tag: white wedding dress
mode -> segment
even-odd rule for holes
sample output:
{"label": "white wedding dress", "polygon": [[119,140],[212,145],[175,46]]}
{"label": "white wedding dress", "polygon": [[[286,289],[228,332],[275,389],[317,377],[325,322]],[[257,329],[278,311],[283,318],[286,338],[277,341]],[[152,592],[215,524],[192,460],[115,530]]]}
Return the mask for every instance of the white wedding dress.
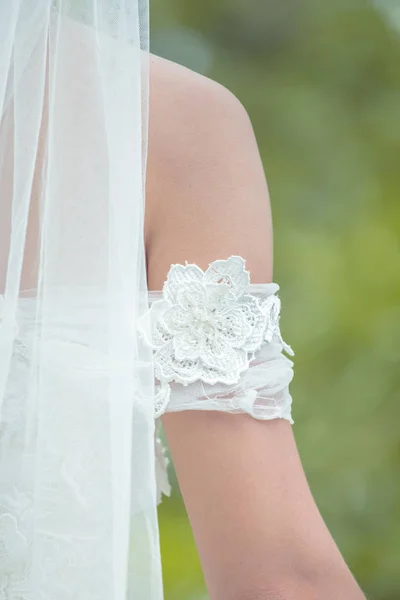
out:
{"label": "white wedding dress", "polygon": [[[283,342],[279,327],[280,302],[276,294],[279,288],[276,284],[251,285],[243,258],[236,256],[212,262],[205,273],[194,264],[172,265],[162,292],[149,293],[150,310],[143,314],[138,333],[143,343],[152,348],[154,353],[155,394],[152,400],[155,420],[165,412],[188,410],[215,410],[233,413],[247,413],[255,418],[264,420],[283,418],[291,421],[291,398],[288,387],[293,375],[292,362],[282,353],[293,354],[291,348]],[[28,393],[24,385],[34,343],[29,325],[34,315],[35,298],[22,298],[20,302],[15,329],[15,369],[9,378],[0,443],[7,447],[7,470],[2,472],[0,488],[0,600],[30,600],[31,552],[31,533],[34,526],[34,498],[31,492],[30,477],[34,453],[23,452],[25,432],[23,415],[27,412],[24,403]],[[100,457],[81,440],[90,423],[79,420],[79,413],[70,398],[69,416],[76,421],[76,446],[69,440],[59,464],[59,480],[52,484],[64,488],[64,497],[84,506],[97,500],[90,497],[90,476],[96,477]],[[67,323],[58,323],[58,340],[49,351],[47,367],[52,372],[58,395],[62,398],[62,382],[65,377],[89,377],[79,373],[79,364],[92,365],[92,377],[104,367],[100,348],[89,348],[80,341],[80,328],[76,329],[73,340]],[[169,494],[170,490],[166,471],[167,461],[160,440],[156,437],[154,470],[160,502],[162,493]],[[67,559],[63,580],[59,581],[57,598],[76,598],[68,583],[68,568],[79,569],[79,555]],[[93,600],[97,597],[95,586],[83,597]],[[41,557],[47,566],[51,565],[52,558],[51,554]],[[81,326],[85,326],[90,317],[83,310]],[[100,573],[95,572],[99,587],[104,585]],[[54,434],[63,437],[63,422]],[[64,327],[66,335],[64,345],[59,340]],[[88,583],[83,575],[81,586],[85,590]],[[80,532],[82,543],[86,542],[84,534]],[[50,507],[51,495],[50,488],[48,501]],[[65,506],[65,519],[69,508]]]}

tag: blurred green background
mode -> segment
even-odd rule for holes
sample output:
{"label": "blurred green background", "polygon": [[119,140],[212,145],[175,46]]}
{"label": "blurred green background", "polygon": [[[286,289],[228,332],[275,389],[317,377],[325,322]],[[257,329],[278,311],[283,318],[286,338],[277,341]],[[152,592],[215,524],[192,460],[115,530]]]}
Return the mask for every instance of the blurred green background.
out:
{"label": "blurred green background", "polygon": [[[239,97],[252,118],[271,192],[275,231],[275,280],[281,284],[284,307],[283,333],[296,350],[296,376],[293,384],[295,433],[311,487],[325,520],[356,577],[371,600],[399,600],[400,594],[400,243],[400,0],[334,0],[201,0],[152,0],[152,51],[194,69],[222,83]],[[205,600],[207,596],[191,532],[175,479],[174,494],[160,506],[166,600]]]}

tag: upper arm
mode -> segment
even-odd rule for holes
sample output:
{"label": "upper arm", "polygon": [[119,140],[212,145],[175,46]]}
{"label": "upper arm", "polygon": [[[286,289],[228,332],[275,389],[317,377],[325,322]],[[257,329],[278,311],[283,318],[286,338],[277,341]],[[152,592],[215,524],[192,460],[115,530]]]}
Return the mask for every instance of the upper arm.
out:
{"label": "upper arm", "polygon": [[[290,424],[285,420],[258,421],[248,416],[213,412],[186,411],[164,415],[163,422],[177,474],[196,540],[211,598],[232,598],[245,589],[277,589],[291,571],[301,570],[305,578],[315,574],[322,564],[328,569],[335,565],[342,569],[344,564],[315,506],[299,458]],[[254,283],[272,281],[272,237],[268,190],[255,138],[248,116],[236,98],[216,84],[169,63],[165,64],[157,62],[153,65],[146,236],[147,242],[149,289],[160,289],[171,263],[193,262],[203,268],[216,259],[224,259],[233,254],[244,257]]]}
{"label": "upper arm", "polygon": [[268,192],[260,157],[250,121],[239,101],[223,87],[208,79],[167,61],[154,60],[152,66],[148,176],[147,191],[147,246],[149,289],[157,289],[161,287],[171,263],[190,261],[204,268],[213,260],[227,258],[234,253],[244,257],[254,282],[269,282],[272,276],[272,243],[271,222]]}

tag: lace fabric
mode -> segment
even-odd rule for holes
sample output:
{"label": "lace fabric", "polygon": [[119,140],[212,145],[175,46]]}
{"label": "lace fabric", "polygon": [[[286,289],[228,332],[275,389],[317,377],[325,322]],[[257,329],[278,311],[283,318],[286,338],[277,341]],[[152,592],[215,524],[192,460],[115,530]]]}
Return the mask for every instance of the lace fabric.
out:
{"label": "lace fabric", "polygon": [[[154,400],[155,417],[159,419],[164,413],[188,410],[214,410],[235,414],[246,413],[255,419],[266,420],[282,418],[293,424],[291,411],[292,399],[288,388],[293,376],[293,363],[284,353],[294,355],[292,349],[283,340],[279,326],[281,302],[277,294],[279,287],[276,283],[252,284],[243,259],[233,255],[227,260],[215,260],[204,273],[196,264],[172,265],[162,291],[149,292],[149,309],[139,324],[146,343],[153,348],[156,389]],[[167,464],[164,460],[157,465],[157,479],[160,501],[162,492],[169,494]],[[165,452],[159,444],[159,451],[163,457]]]}
{"label": "lace fabric", "polygon": [[283,341],[280,331],[280,300],[276,295],[280,287],[275,284],[250,284],[250,277],[242,257],[232,256],[227,260],[214,261],[204,273],[197,265],[172,265],[162,292],[154,292],[150,294],[151,307],[143,322],[147,343],[153,347],[157,388],[155,411],[157,417],[166,412],[185,410],[218,410],[230,412],[245,412],[258,419],[286,418],[293,424],[291,413],[291,398],[288,387],[293,375],[292,362],[282,352],[293,355],[292,349]]}
{"label": "lace fabric", "polygon": [[[77,310],[82,320],[74,324],[54,313],[48,342],[42,346],[44,368],[51,384],[46,397],[48,427],[39,422],[32,431],[30,400],[35,395],[36,379],[35,365],[36,339],[35,321],[37,298],[19,298],[15,331],[12,366],[7,382],[0,431],[0,600],[37,600],[37,590],[43,590],[43,598],[99,598],[106,589],[112,598],[111,582],[107,574],[107,567],[112,559],[112,549],[107,542],[109,535],[107,513],[112,507],[111,489],[105,478],[112,467],[108,455],[109,436],[106,428],[98,427],[94,419],[99,409],[99,396],[88,396],[85,402],[72,391],[86,385],[102,387],[109,369],[124,370],[129,365],[119,364],[110,365],[104,349],[103,331],[95,316],[101,311],[101,300],[92,299],[89,311],[85,305]],[[96,345],[87,346],[84,327],[94,327],[98,333]],[[34,476],[38,460],[42,460],[42,478],[36,482]],[[45,460],[39,458],[38,447],[46,448]],[[40,447],[36,439],[38,424],[40,428]],[[71,306],[69,298],[64,304]],[[62,571],[57,567],[63,562]]]}

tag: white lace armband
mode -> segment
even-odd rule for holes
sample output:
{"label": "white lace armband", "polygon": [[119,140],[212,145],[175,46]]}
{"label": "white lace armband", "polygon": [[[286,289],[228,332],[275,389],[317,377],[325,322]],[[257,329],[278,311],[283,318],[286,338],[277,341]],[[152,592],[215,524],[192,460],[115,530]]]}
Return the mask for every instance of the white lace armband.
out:
{"label": "white lace armband", "polygon": [[226,260],[218,260],[210,264],[205,272],[194,264],[172,265],[162,292],[150,292],[150,307],[141,324],[141,329],[148,344],[153,348],[157,391],[155,401],[155,416],[158,417],[165,412],[187,410],[217,410],[235,413],[245,412],[258,419],[285,418],[291,422],[291,398],[288,387],[293,376],[292,363],[282,352],[293,356],[293,351],[282,339],[279,326],[280,301],[276,294],[280,287],[275,284],[252,285],[242,257],[233,256]]}

